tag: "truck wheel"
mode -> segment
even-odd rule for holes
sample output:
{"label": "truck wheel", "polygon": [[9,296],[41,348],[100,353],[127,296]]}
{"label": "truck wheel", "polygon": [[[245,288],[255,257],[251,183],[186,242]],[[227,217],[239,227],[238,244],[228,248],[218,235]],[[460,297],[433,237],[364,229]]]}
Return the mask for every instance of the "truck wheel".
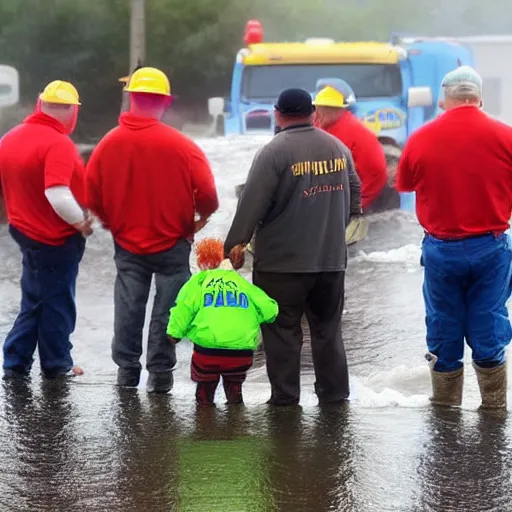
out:
{"label": "truck wheel", "polygon": [[370,214],[379,213],[385,211],[392,210],[400,208],[400,196],[394,187],[397,168],[401,152],[400,148],[387,144],[383,144],[383,148],[385,153],[387,166],[388,177],[388,181],[381,193],[373,203],[369,207],[365,209],[365,213]]}
{"label": "truck wheel", "polygon": [[391,145],[383,145],[383,147],[386,158],[388,177],[388,186],[394,187],[395,183],[396,175],[398,164],[401,154],[401,149]]}

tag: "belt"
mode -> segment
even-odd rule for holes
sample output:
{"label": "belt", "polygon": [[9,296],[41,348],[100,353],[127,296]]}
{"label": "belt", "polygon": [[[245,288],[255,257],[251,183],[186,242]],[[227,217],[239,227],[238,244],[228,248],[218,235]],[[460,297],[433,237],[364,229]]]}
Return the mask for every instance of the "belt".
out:
{"label": "belt", "polygon": [[491,231],[483,233],[454,238],[450,238],[438,236],[434,234],[427,232],[425,229],[424,232],[425,236],[431,236],[442,241],[447,241],[445,242],[453,241],[453,242],[473,239],[480,238],[488,236],[493,236],[497,237],[503,234],[505,231],[493,232]]}

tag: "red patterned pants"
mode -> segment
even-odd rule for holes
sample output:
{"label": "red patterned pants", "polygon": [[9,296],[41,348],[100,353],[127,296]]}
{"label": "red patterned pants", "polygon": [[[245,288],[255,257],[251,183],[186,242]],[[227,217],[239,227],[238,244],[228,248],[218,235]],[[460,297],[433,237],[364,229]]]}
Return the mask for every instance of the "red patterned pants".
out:
{"label": "red patterned pants", "polygon": [[191,366],[191,377],[193,381],[197,383],[196,396],[197,402],[204,405],[213,405],[215,392],[222,376],[224,389],[228,404],[238,404],[243,403],[242,390],[242,385],[246,378],[248,371],[253,363],[253,351],[243,351],[212,349],[206,349],[201,347],[195,346],[192,357]]}

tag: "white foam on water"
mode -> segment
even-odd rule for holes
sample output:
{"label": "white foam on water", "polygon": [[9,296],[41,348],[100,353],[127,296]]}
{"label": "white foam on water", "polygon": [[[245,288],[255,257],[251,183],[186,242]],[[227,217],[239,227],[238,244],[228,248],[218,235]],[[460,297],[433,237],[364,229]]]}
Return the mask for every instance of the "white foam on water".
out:
{"label": "white foam on water", "polygon": [[[429,366],[425,365],[411,367],[401,366],[373,374],[364,379],[356,377],[351,378],[351,403],[355,406],[365,408],[384,408],[389,407],[422,408],[430,406],[431,384]],[[466,354],[464,362],[465,366],[463,400],[461,408],[465,410],[476,411],[480,405],[480,395],[475,372],[472,367],[470,355]],[[507,397],[509,404],[512,399],[512,364],[507,367],[508,378]]]}
{"label": "white foam on water", "polygon": [[[404,408],[430,408],[431,383],[428,364],[412,367],[400,366],[373,374],[365,378],[351,374],[350,379],[351,394],[349,400],[352,407],[365,409]],[[178,346],[178,365],[176,369],[175,384],[171,394],[182,402],[195,402],[195,383],[190,380],[190,359],[192,348],[190,343],[186,342]],[[251,370],[244,386],[244,401],[247,407],[263,406],[270,396],[270,386],[266,377],[265,366]],[[475,374],[469,359],[466,363],[462,409],[475,412],[481,403]],[[317,407],[318,399],[314,392],[314,375],[303,375],[302,380],[300,405],[305,408]],[[216,392],[216,404],[222,406],[225,401],[221,383]],[[146,389],[148,374],[144,369],[138,388],[142,393]],[[512,365],[508,370],[509,376],[508,399],[512,404]]]}
{"label": "white foam on water", "polygon": [[428,392],[430,384],[430,373],[428,365],[424,365],[411,367],[403,365],[373,374],[368,377],[365,382],[366,386],[375,389],[382,388],[386,386],[390,386],[394,389],[399,390],[403,393],[410,394]]}
{"label": "white foam on water", "polygon": [[366,253],[364,251],[360,251],[357,259],[367,261],[374,263],[405,263],[420,267],[421,248],[414,244],[408,244],[404,246],[386,251],[377,251]]}
{"label": "white foam on water", "polygon": [[412,367],[401,366],[374,374],[365,379],[353,379],[351,398],[359,406],[372,408],[381,407],[424,407],[428,405],[428,399],[430,388],[430,380],[429,369],[427,365]]}

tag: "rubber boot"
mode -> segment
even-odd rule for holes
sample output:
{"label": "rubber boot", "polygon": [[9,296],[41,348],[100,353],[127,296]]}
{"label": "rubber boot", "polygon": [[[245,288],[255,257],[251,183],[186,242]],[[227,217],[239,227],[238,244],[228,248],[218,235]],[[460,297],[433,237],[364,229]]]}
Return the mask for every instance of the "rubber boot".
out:
{"label": "rubber boot", "polygon": [[434,371],[434,366],[437,359],[435,355],[428,353],[425,357],[429,362],[432,386],[432,395],[429,399],[433,405],[452,407],[457,407],[461,405],[462,400],[464,376],[463,367],[457,370],[450,372],[442,372]]}
{"label": "rubber boot", "polygon": [[149,375],[147,385],[147,393],[168,393],[172,389],[174,381],[173,380],[173,371],[166,371],[164,372],[150,372]]}
{"label": "rubber boot", "polygon": [[208,406],[212,407],[215,406],[214,400],[216,389],[218,385],[219,381],[215,381],[213,382],[208,382],[198,383],[196,389],[196,402],[201,406]]}
{"label": "rubber boot", "polygon": [[482,368],[473,363],[476,373],[481,396],[481,409],[506,409],[507,403],[507,364],[505,363],[499,366],[491,368]]}
{"label": "rubber boot", "polygon": [[242,383],[235,382],[227,380],[223,379],[223,385],[227,401],[227,404],[235,405],[243,404]]}

